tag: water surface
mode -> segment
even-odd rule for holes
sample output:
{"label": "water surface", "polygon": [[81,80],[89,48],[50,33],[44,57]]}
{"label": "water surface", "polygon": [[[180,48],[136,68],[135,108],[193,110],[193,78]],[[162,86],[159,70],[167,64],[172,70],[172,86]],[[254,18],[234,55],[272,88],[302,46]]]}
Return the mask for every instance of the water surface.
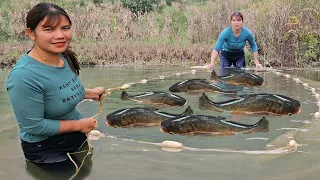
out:
{"label": "water surface", "polygon": [[[139,128],[115,128],[106,126],[104,119],[106,115],[120,109],[134,107],[149,107],[151,106],[129,101],[121,101],[120,97],[121,91],[115,91],[103,100],[103,112],[99,119],[99,131],[117,138],[131,139],[131,142],[107,137],[91,142],[95,150],[90,162],[86,160],[85,167],[75,179],[193,179],[232,179],[236,178],[241,179],[315,179],[320,169],[320,154],[318,150],[320,146],[320,130],[318,121],[309,127],[297,132],[295,138],[299,145],[298,152],[277,155],[263,154],[254,155],[250,154],[221,152],[184,151],[177,153],[165,152],[158,146],[139,143],[134,141],[139,141],[155,143],[160,143],[165,140],[178,141],[189,147],[204,149],[222,149],[263,151],[266,147],[291,129],[298,128],[308,124],[313,118],[313,114],[318,110],[316,99],[309,88],[293,81],[292,77],[298,77],[319,91],[317,85],[318,78],[305,75],[302,77],[294,71],[288,71],[292,78],[287,78],[282,75],[278,75],[273,72],[266,71],[258,73],[266,80],[262,87],[231,87],[240,90],[240,94],[251,93],[272,93],[285,95],[301,101],[302,110],[298,115],[286,116],[268,116],[270,132],[243,134],[239,133],[233,136],[186,136],[165,134],[160,131],[159,127]],[[209,78],[209,72],[197,69],[196,73],[191,73],[191,69],[186,67],[92,67],[82,69],[81,78],[86,88],[92,88],[98,86],[109,88],[119,87],[126,83],[138,82],[144,79],[151,80],[144,84],[138,83],[125,90],[130,94],[138,94],[147,91],[167,91],[172,84],[186,79],[199,78]],[[51,172],[47,172],[36,167],[25,163],[20,145],[16,124],[5,89],[5,81],[9,70],[2,70],[0,82],[1,86],[0,95],[1,109],[0,130],[1,136],[0,175],[1,179],[54,179],[60,176]],[[222,115],[232,120],[250,124],[257,122],[263,116],[232,116],[227,113],[220,113],[207,110],[198,110],[198,99],[201,94],[195,95],[183,93],[176,93],[188,100],[185,107],[171,107],[159,108],[161,111],[180,114],[190,105],[195,114],[214,115]],[[77,106],[86,118],[98,113],[99,103],[86,101]],[[211,92],[207,92],[208,97],[213,100],[222,100],[230,98],[222,94]],[[73,174],[75,169],[60,169],[66,173]],[[179,76],[175,73],[187,72]],[[158,78],[164,75],[164,79]]]}

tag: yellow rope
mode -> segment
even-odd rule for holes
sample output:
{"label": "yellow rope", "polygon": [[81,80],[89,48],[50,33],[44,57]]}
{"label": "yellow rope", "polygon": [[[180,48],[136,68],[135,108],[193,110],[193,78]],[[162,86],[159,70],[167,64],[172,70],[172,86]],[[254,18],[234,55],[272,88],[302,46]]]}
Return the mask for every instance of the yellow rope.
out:
{"label": "yellow rope", "polygon": [[[72,180],[79,172],[84,163],[85,160],[87,156],[91,154],[93,150],[93,148],[90,142],[89,133],[86,134],[87,138],[86,142],[88,143],[88,150],[86,150],[70,153],[68,151],[67,155],[71,162],[75,165],[76,171],[69,179],[70,180]],[[129,88],[131,86],[128,84],[124,84],[123,86],[115,88],[107,89],[104,93],[103,92],[99,98],[99,109],[98,113],[91,117],[93,119],[97,120],[98,118],[102,113],[102,101],[106,96],[106,95],[111,93],[113,91],[117,90],[121,90]],[[75,162],[71,156],[71,154],[75,154],[82,153],[84,152],[88,152],[87,153],[82,160],[82,161],[79,167],[76,162]],[[96,124],[93,130],[97,128],[98,127],[98,123],[96,120]]]}
{"label": "yellow rope", "polygon": [[[76,171],[69,179],[70,180],[71,180],[78,174],[80,170],[83,165],[86,158],[86,157],[92,153],[93,149],[92,145],[91,145],[88,133],[86,134],[87,138],[86,142],[88,143],[88,150],[78,151],[79,152],[69,153],[68,151],[67,155],[71,162],[75,165]],[[77,165],[77,164],[73,159],[70,154],[74,154],[83,153],[83,152],[87,152],[87,153],[82,160],[80,166]],[[102,101],[106,95],[107,91],[105,91],[99,98],[99,112],[90,118],[98,120],[97,119],[102,113]],[[96,122],[94,129],[98,127],[98,123]]]}

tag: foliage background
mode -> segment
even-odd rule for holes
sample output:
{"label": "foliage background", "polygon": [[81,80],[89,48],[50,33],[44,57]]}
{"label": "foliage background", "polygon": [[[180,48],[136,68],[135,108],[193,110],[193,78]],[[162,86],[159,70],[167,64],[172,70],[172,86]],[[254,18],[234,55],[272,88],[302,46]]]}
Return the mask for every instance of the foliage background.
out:
{"label": "foliage background", "polygon": [[[212,47],[221,31],[229,25],[230,15],[237,10],[244,14],[244,25],[253,31],[259,46],[259,60],[265,65],[293,67],[319,67],[320,63],[320,0],[201,0],[74,0],[46,0],[40,2],[53,2],[64,8],[72,18],[74,33],[72,47],[78,56],[82,65],[109,64],[153,64],[202,65],[209,62]],[[0,66],[12,66],[22,54],[32,47],[32,42],[27,39],[24,32],[25,28],[25,18],[29,9],[40,1],[2,0],[0,4]],[[246,51],[247,63],[252,66],[252,54],[248,45]]]}

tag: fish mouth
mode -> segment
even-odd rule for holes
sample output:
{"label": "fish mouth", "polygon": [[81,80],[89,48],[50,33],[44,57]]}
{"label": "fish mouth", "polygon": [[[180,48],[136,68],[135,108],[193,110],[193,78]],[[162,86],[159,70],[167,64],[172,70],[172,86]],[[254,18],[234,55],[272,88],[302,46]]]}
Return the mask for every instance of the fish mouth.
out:
{"label": "fish mouth", "polygon": [[174,133],[169,131],[165,128],[161,126],[160,129],[163,133],[167,133],[173,135]]}
{"label": "fish mouth", "polygon": [[301,110],[301,108],[299,108],[295,110],[292,114],[299,114]]}
{"label": "fish mouth", "polygon": [[169,133],[167,129],[161,126],[160,129],[163,133]]}
{"label": "fish mouth", "polygon": [[258,83],[257,86],[261,86],[265,83],[263,81],[262,83]]}
{"label": "fish mouth", "polygon": [[113,126],[111,122],[107,119],[106,122],[107,126],[112,127]]}

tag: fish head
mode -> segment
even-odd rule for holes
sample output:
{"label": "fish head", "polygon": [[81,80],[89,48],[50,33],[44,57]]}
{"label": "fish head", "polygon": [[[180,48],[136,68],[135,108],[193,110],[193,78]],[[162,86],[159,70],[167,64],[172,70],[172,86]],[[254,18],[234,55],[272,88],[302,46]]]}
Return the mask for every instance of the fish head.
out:
{"label": "fish head", "polygon": [[288,115],[296,114],[300,113],[301,109],[301,103],[299,101],[295,100],[291,100],[291,102],[285,102],[283,105],[283,109],[282,107],[283,114]]}
{"label": "fish head", "polygon": [[192,127],[190,123],[188,123],[188,118],[191,116],[185,116],[181,117],[173,118],[166,120],[162,121],[160,125],[160,128],[163,132],[173,134],[182,134],[187,133],[192,131]]}
{"label": "fish head", "polygon": [[264,83],[264,79],[261,77],[257,75],[253,74],[250,75],[254,77],[252,78],[254,79],[250,80],[249,84],[253,86],[262,86]]}
{"label": "fish head", "polygon": [[174,106],[178,105],[182,106],[186,103],[186,99],[183,98],[177,95],[170,93],[169,94],[169,98],[168,96],[165,100],[167,104]]}
{"label": "fish head", "polygon": [[271,112],[281,115],[288,115],[297,114],[300,112],[301,108],[301,104],[299,101],[286,96],[274,94],[268,97],[273,101],[270,102],[272,102],[269,108]]}
{"label": "fish head", "polygon": [[122,117],[120,115],[116,115],[110,114],[108,115],[107,115],[105,120],[107,125],[110,126],[117,127],[121,127],[125,125],[122,123]]}
{"label": "fish head", "polygon": [[108,126],[118,127],[122,127],[125,126],[130,125],[130,121],[125,117],[129,117],[126,115],[130,114],[130,109],[124,109],[113,112],[107,115],[105,120]]}

